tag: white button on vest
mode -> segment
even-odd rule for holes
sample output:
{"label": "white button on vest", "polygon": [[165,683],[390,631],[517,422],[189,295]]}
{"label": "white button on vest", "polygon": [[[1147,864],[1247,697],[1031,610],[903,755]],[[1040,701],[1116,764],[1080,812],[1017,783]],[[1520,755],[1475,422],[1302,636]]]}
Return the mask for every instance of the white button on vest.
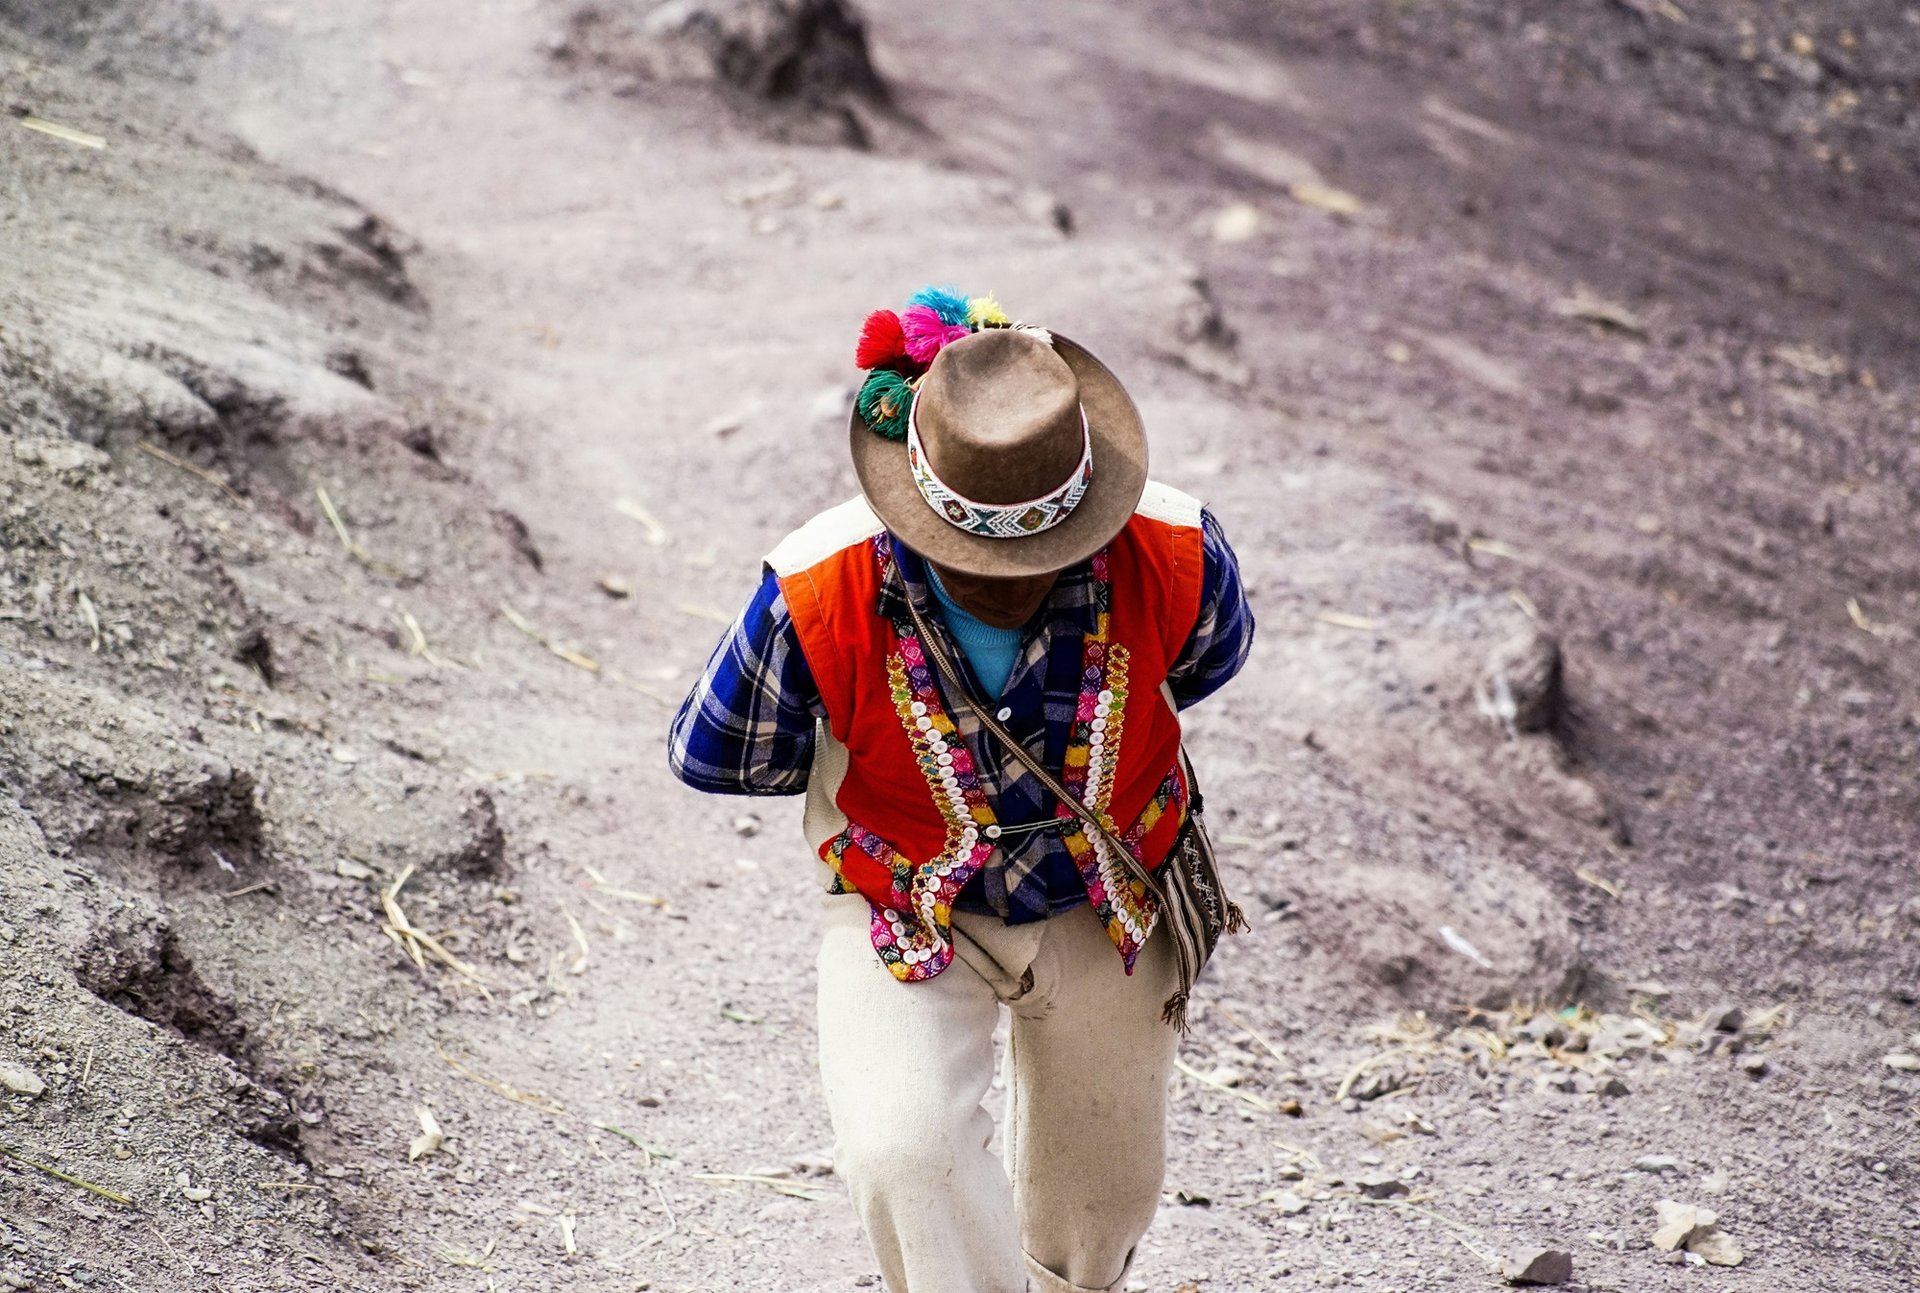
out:
{"label": "white button on vest", "polygon": [[1013,712],[1010,707],[1003,707],[998,712],[996,716],[999,722],[1005,722],[1011,719]]}
{"label": "white button on vest", "polygon": [[1002,833],[1002,828],[997,824],[992,824],[985,827],[984,834],[991,839],[996,839],[1000,837]]}

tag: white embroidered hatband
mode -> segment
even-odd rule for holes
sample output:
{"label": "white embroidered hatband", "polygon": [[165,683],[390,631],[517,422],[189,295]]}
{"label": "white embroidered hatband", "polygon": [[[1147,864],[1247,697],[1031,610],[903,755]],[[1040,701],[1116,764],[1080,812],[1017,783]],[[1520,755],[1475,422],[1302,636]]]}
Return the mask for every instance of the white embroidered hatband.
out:
{"label": "white embroidered hatband", "polygon": [[988,538],[1022,538],[1043,532],[1065,521],[1083,497],[1092,478],[1091,441],[1085,410],[1081,407],[1083,451],[1077,466],[1059,487],[1038,498],[1008,505],[976,503],[940,481],[923,451],[917,428],[917,398],[910,412],[906,440],[909,463],[915,484],[926,503],[956,528]]}

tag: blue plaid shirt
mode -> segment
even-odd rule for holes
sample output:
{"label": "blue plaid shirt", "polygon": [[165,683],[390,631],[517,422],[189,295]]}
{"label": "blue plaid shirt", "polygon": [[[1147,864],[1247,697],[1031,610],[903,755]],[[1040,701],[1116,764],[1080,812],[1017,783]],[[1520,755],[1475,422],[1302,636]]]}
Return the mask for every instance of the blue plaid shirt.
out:
{"label": "blue plaid shirt", "polygon": [[[782,795],[806,791],[818,720],[825,718],[824,706],[793,627],[776,575],[768,569],[756,593],[716,649],[671,726],[668,758],[676,776],[698,790],[735,794]],[[1078,697],[1083,635],[1094,628],[1091,565],[1085,562],[1062,573],[1043,608],[1024,629],[1021,651],[995,706],[997,718],[1050,768],[1061,767]],[[1254,628],[1235,557],[1212,513],[1202,512],[1204,565],[1199,615],[1167,679],[1177,704],[1184,709],[1220,688],[1245,664]],[[1010,831],[995,858],[960,894],[960,909],[996,912],[1013,924],[1044,919],[1086,902],[1084,883],[1056,830]],[[980,770],[999,821],[1008,826],[1055,821],[1055,800],[1029,771],[984,734],[963,705],[948,707]],[[908,596],[942,636],[976,696],[984,691],[945,626],[922,559],[890,536],[896,559],[874,611],[887,619],[903,617]]]}

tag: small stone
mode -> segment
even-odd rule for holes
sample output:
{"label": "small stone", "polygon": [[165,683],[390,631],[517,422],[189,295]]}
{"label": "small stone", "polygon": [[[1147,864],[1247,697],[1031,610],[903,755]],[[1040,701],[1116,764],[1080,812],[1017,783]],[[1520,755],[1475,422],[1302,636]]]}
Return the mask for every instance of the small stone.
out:
{"label": "small stone", "polygon": [[1381,1174],[1373,1174],[1356,1179],[1355,1185],[1366,1197],[1374,1199],[1386,1199],[1409,1194],[1409,1189],[1405,1182],[1396,1176]]}
{"label": "small stone", "polygon": [[1717,1170],[1702,1178],[1699,1187],[1702,1192],[1717,1196],[1725,1193],[1730,1184],[1730,1178],[1724,1170]]}
{"label": "small stone", "polygon": [[1718,1266],[1737,1266],[1744,1260],[1744,1253],[1737,1241],[1714,1226],[1708,1225],[1695,1231],[1687,1242],[1687,1251],[1702,1258],[1706,1263]]}
{"label": "small stone", "polygon": [[1239,1070],[1223,1065],[1212,1070],[1207,1076],[1207,1081],[1213,1085],[1230,1088],[1237,1087],[1241,1084],[1243,1077]]}
{"label": "small stone", "polygon": [[736,817],[731,824],[735,834],[744,838],[754,836],[759,833],[762,827],[761,819],[755,814],[747,813]]}
{"label": "small stone", "polygon": [[603,573],[597,579],[597,585],[606,595],[617,600],[623,600],[631,597],[634,591],[631,583],[623,577],[610,573]]}
{"label": "small stone", "polygon": [[45,1091],[45,1084],[35,1073],[23,1067],[7,1063],[0,1063],[0,1086],[13,1093],[35,1098]]}
{"label": "small stone", "polygon": [[375,870],[363,863],[347,858],[337,858],[334,865],[335,874],[345,878],[360,881],[367,881],[376,878]]}
{"label": "small stone", "polygon": [[349,766],[358,763],[360,755],[345,745],[335,745],[330,748],[329,753],[334,762]]}
{"label": "small stone", "polygon": [[1731,1004],[1718,1006],[1707,1014],[1707,1026],[1712,1031],[1723,1033],[1738,1033],[1743,1029],[1745,1021],[1744,1011],[1739,1007]]}
{"label": "small stone", "polygon": [[1655,1205],[1660,1224],[1651,1238],[1652,1245],[1663,1251],[1675,1251],[1685,1246],[1696,1231],[1711,1227],[1717,1222],[1717,1214],[1711,1210],[1683,1204],[1670,1200],[1660,1200]]}
{"label": "small stone", "polygon": [[204,1202],[212,1198],[212,1190],[206,1187],[196,1187],[190,1186],[182,1189],[182,1196],[190,1202]]}
{"label": "small stone", "polygon": [[1561,1285],[1571,1281],[1573,1271],[1571,1254],[1559,1250],[1543,1249],[1510,1256],[1502,1266],[1502,1277],[1511,1285]]}
{"label": "small stone", "polygon": [[1678,1170],[1680,1165],[1679,1160],[1671,1156],[1655,1154],[1642,1156],[1634,1161],[1633,1166],[1636,1170],[1657,1174]]}
{"label": "small stone", "polygon": [[1216,242],[1233,243],[1244,242],[1253,237],[1259,228],[1260,218],[1258,210],[1244,201],[1235,201],[1224,208],[1215,216],[1211,226],[1211,235]]}
{"label": "small stone", "polygon": [[1596,1094],[1604,1098],[1616,1098],[1630,1094],[1630,1087],[1620,1077],[1611,1075],[1597,1082],[1594,1088]]}
{"label": "small stone", "polygon": [[1884,1061],[1887,1067],[1904,1072],[1920,1072],[1920,1055],[1903,1052],[1897,1052],[1886,1056]]}
{"label": "small stone", "polygon": [[1287,1193],[1281,1195],[1275,1202],[1275,1206],[1282,1215],[1293,1216],[1303,1213],[1310,1207],[1309,1201],[1296,1194]]}
{"label": "small stone", "polygon": [[1751,1077],[1758,1078],[1765,1075],[1769,1070],[1769,1062],[1764,1056],[1757,1054],[1750,1054],[1743,1057],[1739,1062],[1739,1067]]}

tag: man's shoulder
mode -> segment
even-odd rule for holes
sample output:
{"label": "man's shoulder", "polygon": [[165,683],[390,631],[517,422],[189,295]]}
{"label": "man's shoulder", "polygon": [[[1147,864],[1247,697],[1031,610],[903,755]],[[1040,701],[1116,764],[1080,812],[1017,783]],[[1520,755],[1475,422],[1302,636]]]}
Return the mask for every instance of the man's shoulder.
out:
{"label": "man's shoulder", "polygon": [[884,532],[884,525],[862,496],[855,498],[822,512],[788,535],[766,555],[765,562],[778,576],[785,577],[808,569],[850,547],[867,541]]}
{"label": "man's shoulder", "polygon": [[1149,480],[1135,511],[1135,516],[1175,526],[1197,528],[1201,526],[1204,505],[1199,499],[1158,481]]}

